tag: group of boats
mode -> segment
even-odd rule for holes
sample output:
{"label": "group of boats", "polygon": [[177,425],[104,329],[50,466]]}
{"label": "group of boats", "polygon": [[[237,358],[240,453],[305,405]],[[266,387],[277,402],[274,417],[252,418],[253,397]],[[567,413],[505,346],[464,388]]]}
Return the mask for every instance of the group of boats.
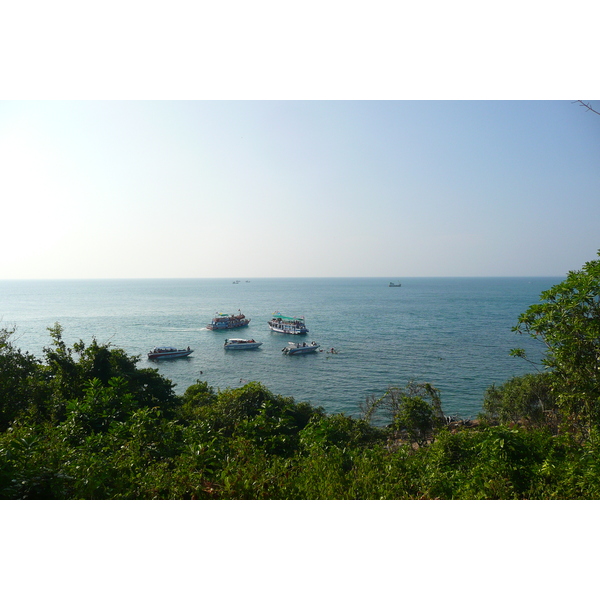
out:
{"label": "group of boats", "polygon": [[[291,335],[302,335],[310,332],[306,326],[304,317],[289,317],[276,312],[267,323],[270,329],[275,332]],[[235,329],[247,326],[251,321],[238,309],[238,314],[218,313],[214,316],[211,322],[207,325],[207,329],[213,331]],[[194,351],[189,348],[184,349],[168,346],[158,346],[148,353],[148,358],[156,360],[171,358],[187,357]],[[224,350],[243,350],[259,348],[263,343],[253,339],[235,338],[227,338],[224,343]],[[282,351],[285,355],[305,354],[319,351],[320,345],[314,341],[310,343],[298,343],[290,342]],[[331,352],[336,353],[332,347]]]}
{"label": "group of boats", "polygon": [[[304,317],[286,316],[277,311],[267,323],[270,329],[274,332],[291,335],[303,335],[309,332],[306,326]],[[239,309],[237,314],[217,313],[207,326],[208,330],[214,331],[235,329],[249,325],[250,321]],[[187,357],[194,351],[189,348],[183,349],[167,346],[158,346],[148,353],[148,359],[159,359]],[[253,339],[235,338],[225,339],[224,350],[243,350],[259,348],[263,343]],[[287,355],[304,354],[319,351],[320,345],[313,341],[309,344],[289,342],[287,347],[283,348],[282,352]],[[401,283],[389,281],[388,287],[401,287]],[[327,353],[337,354],[336,349],[332,348]],[[239,284],[240,280],[234,280],[233,284]]]}

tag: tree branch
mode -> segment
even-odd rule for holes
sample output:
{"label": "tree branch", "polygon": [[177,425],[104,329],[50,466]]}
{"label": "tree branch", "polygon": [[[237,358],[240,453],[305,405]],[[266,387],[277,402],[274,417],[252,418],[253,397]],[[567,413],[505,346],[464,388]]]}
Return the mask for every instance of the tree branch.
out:
{"label": "tree branch", "polygon": [[585,107],[588,111],[594,112],[595,114],[600,115],[600,112],[599,112],[592,108],[591,104],[583,102],[584,101],[578,100],[577,101],[573,103],[577,103],[581,106]]}

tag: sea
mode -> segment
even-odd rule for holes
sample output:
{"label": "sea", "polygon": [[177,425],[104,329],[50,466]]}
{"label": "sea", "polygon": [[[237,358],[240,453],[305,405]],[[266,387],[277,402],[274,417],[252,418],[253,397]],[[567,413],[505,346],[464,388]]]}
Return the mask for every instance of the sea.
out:
{"label": "sea", "polygon": [[[205,381],[216,390],[239,387],[251,381],[260,381],[272,392],[323,407],[327,412],[358,416],[367,397],[381,397],[390,386],[403,387],[410,381],[428,382],[440,391],[443,411],[449,416],[472,419],[480,413],[486,388],[522,374],[535,371],[535,367],[523,359],[510,356],[511,348],[522,347],[535,362],[543,357],[542,343],[511,331],[521,313],[538,301],[541,292],[560,282],[561,278],[402,278],[400,287],[389,287],[389,278],[261,278],[236,280],[226,279],[7,280],[0,281],[0,327],[16,327],[12,344],[43,359],[43,349],[52,343],[47,327],[60,323],[66,343],[99,341],[140,357],[138,367],[155,368],[174,383],[178,395],[198,381]],[[303,337],[272,332],[266,323],[276,311],[288,316],[304,316],[309,333]],[[248,327],[225,331],[210,331],[206,326],[217,312],[234,313],[240,311],[251,320]],[[158,362],[149,360],[146,353],[159,344],[194,349],[191,357]],[[291,341],[317,341],[322,351],[307,355],[285,355],[281,350]],[[228,337],[253,338],[264,343],[258,350],[224,351],[223,344]]]}

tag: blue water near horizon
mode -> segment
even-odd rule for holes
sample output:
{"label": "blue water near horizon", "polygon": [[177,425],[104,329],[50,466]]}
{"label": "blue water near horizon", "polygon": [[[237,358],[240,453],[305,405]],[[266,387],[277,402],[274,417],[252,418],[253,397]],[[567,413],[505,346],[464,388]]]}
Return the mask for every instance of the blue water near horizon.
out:
{"label": "blue water near horizon", "polygon": [[[32,280],[0,280],[0,326],[15,327],[14,345],[43,359],[43,348],[51,344],[47,327],[60,322],[66,343],[98,339],[142,357],[138,366],[156,368],[175,383],[178,394],[199,379],[216,388],[237,387],[249,381],[262,381],[271,391],[323,407],[328,411],[359,415],[361,403],[370,395],[382,395],[389,386],[405,386],[410,379],[429,382],[440,390],[445,414],[473,418],[481,409],[483,395],[488,387],[534,369],[524,360],[509,356],[510,348],[525,347],[531,356],[541,358],[541,344],[511,331],[521,313],[539,300],[539,294],[562,280],[558,277],[512,278],[402,278],[402,288],[388,288],[389,278],[259,278],[233,285],[230,279]],[[310,334],[299,338],[269,331],[266,321],[277,311],[290,315],[304,315]],[[240,311],[251,319],[249,327],[221,332],[205,329],[215,313]],[[195,349],[189,358],[157,363],[147,360],[146,354],[153,346],[162,344]],[[317,341],[323,349],[334,347],[340,354],[320,353],[302,356],[285,356],[281,351],[288,341]],[[223,343],[226,337],[253,337],[264,345],[255,351],[224,352]]]}

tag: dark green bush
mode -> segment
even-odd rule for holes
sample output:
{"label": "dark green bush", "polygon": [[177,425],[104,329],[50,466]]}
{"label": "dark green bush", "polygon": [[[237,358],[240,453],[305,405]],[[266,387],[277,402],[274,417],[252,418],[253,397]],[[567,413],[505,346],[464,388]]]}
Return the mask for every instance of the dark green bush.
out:
{"label": "dark green bush", "polygon": [[552,390],[552,381],[549,373],[537,373],[515,377],[498,386],[493,385],[486,390],[483,402],[483,412],[481,417],[486,420],[503,424],[525,422],[537,425],[555,420],[557,407],[555,397]]}

